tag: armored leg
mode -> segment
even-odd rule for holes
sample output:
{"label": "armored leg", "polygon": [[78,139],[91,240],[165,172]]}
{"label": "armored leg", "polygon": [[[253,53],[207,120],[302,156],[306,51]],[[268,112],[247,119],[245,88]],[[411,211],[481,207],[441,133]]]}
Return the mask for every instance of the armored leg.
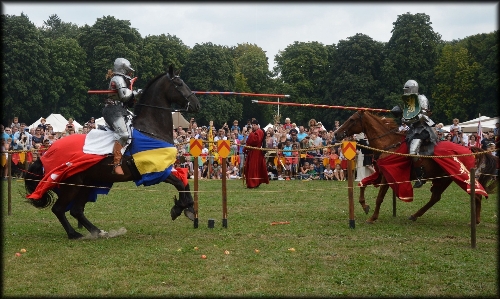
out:
{"label": "armored leg", "polygon": [[[422,143],[422,140],[420,139],[413,139],[410,144],[409,153],[411,155],[419,155],[420,148]],[[412,157],[413,161],[416,162],[419,158],[417,157]]]}
{"label": "armored leg", "polygon": [[[416,168],[414,169],[416,174],[417,180],[414,185],[413,188],[418,188],[423,187],[421,186],[427,182],[423,178],[424,174],[423,169],[423,167],[419,167],[421,168]],[[414,155],[419,155],[420,148],[422,143],[422,139],[413,139],[410,144],[409,154]],[[417,157],[412,157],[413,162],[415,163],[419,158]]]}

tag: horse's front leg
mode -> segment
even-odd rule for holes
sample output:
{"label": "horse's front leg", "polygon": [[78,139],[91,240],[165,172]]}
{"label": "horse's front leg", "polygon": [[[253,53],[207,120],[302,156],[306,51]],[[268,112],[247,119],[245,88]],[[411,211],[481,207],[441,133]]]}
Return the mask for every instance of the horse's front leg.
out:
{"label": "horse's front leg", "polygon": [[379,191],[376,200],[376,204],[375,209],[373,214],[370,218],[366,220],[366,223],[372,224],[378,219],[381,206],[382,203],[389,187],[389,186],[386,182],[385,178],[382,178],[380,188],[379,186]]}
{"label": "horse's front leg", "polygon": [[174,195],[174,205],[171,209],[171,216],[172,220],[174,220],[184,212],[185,216],[189,218],[190,220],[194,221],[195,217],[194,205],[194,201],[190,191],[189,184],[185,185],[183,181],[171,173],[169,177],[164,181],[173,185],[177,189],[179,193],[179,200]]}
{"label": "horse's front leg", "polygon": [[361,186],[359,190],[360,190],[359,201],[366,215],[369,211],[370,210],[370,206],[366,204],[365,195],[364,197],[366,186]]}
{"label": "horse's front leg", "polygon": [[432,180],[431,195],[429,202],[420,209],[414,214],[408,217],[409,220],[415,221],[420,217],[429,209],[436,203],[441,199],[441,196],[445,189],[452,183],[452,179],[450,178],[439,178],[441,179],[436,179]]}
{"label": "horse's front leg", "polygon": [[65,230],[67,234],[69,239],[78,239],[82,237],[83,237],[83,235],[77,232],[71,225],[65,215],[67,205],[69,204],[70,200],[66,200],[68,199],[60,196],[65,196],[64,195],[61,191],[59,199],[58,197],[58,199],[54,204],[51,209],[62,225]]}

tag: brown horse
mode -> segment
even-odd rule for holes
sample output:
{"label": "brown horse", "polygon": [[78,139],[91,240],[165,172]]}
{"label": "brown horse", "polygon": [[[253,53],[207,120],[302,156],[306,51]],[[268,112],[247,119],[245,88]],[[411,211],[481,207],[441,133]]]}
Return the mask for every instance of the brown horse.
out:
{"label": "brown horse", "polygon": [[[379,161],[390,156],[396,156],[392,152],[398,151],[402,146],[407,147],[404,140],[405,134],[399,132],[399,128],[396,122],[391,118],[380,117],[365,111],[359,111],[355,113],[343,124],[335,131],[335,136],[340,139],[359,133],[363,132],[367,138],[370,147],[377,149],[382,150],[380,156],[376,159]],[[419,161],[425,170],[425,178],[432,180],[431,195],[430,201],[415,213],[408,218],[414,222],[430,208],[441,199],[442,194],[450,184],[454,181],[449,174],[436,160],[441,158],[421,158]],[[487,191],[491,192],[495,189],[496,183],[491,184],[487,187],[496,171],[497,157],[487,154],[475,155],[475,164],[473,160],[473,166],[480,168],[482,173],[479,177],[478,181],[481,186],[485,186]],[[387,178],[379,172],[379,183],[380,188],[376,200],[376,205],[374,213],[366,222],[373,223],[378,219],[381,205],[389,186],[395,189],[396,184],[388,184]],[[475,198],[476,206],[476,223],[480,223],[481,202],[482,196],[476,192]],[[369,206],[365,203],[364,192],[366,186],[361,186],[359,201],[367,215],[369,211]],[[411,166],[410,157],[406,157],[399,160],[408,159],[406,164],[408,168]],[[442,141],[444,146],[455,146],[446,141]],[[409,178],[414,179],[416,178],[411,170]],[[468,157],[458,157],[460,161]],[[468,173],[468,168],[464,169],[460,170]],[[409,169],[400,169],[399,171],[410,171]],[[475,148],[476,153],[482,149]],[[472,153],[469,149],[467,153]],[[409,182],[405,182],[411,186]]]}
{"label": "brown horse", "polygon": [[[87,201],[94,201],[97,195],[95,186],[110,186],[115,182],[134,181],[138,184],[151,185],[163,181],[174,185],[179,193],[179,199],[174,198],[174,205],[171,210],[172,221],[176,219],[182,212],[190,219],[194,221],[194,203],[186,177],[173,174],[182,172],[172,169],[176,154],[173,137],[172,103],[180,106],[182,111],[196,112],[200,111],[200,102],[190,89],[170,66],[168,72],[157,76],[147,84],[140,99],[136,104],[132,122],[134,130],[131,142],[123,156],[122,167],[125,175],[117,175],[112,172],[113,162],[113,155],[83,154],[84,134],[77,134],[68,136],[55,142],[43,156],[32,164],[25,178],[25,186],[29,203],[38,208],[48,207],[53,203],[52,210],[62,225],[70,239],[76,239],[84,237],[69,224],[65,214],[69,209],[71,215],[94,236],[106,234],[89,221],[84,215],[84,209]],[[146,148],[146,158],[156,155],[161,158],[150,161],[148,165],[155,172],[145,173],[139,170],[136,164],[139,159],[134,153],[140,152],[137,148]],[[59,173],[54,173],[65,163],[52,167],[61,156],[68,156],[68,167],[61,169]],[[174,160],[170,163],[165,159],[167,151]],[[89,160],[96,161],[89,166],[78,169],[81,165],[88,165]],[[62,179],[54,183],[60,174]],[[75,160],[75,156],[81,157]]]}

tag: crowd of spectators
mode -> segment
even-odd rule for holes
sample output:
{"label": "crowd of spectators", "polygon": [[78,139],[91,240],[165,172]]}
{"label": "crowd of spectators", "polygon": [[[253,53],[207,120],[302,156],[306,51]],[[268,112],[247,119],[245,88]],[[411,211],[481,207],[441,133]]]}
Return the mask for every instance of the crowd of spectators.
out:
{"label": "crowd of spectators", "polygon": [[[84,134],[91,130],[86,124],[82,129],[77,130],[73,123],[73,119],[69,118],[67,123],[63,132],[55,132],[51,124],[47,123],[45,118],[40,119],[40,124],[36,127],[29,128],[24,122],[20,122],[18,117],[14,117],[11,125],[6,127],[0,123],[0,130],[2,134],[2,151],[3,157],[8,158],[6,151],[12,151],[16,153],[13,157],[13,164],[11,176],[22,177],[32,162],[44,154],[47,149],[56,141],[69,135],[76,134]],[[5,180],[8,176],[8,169],[4,163],[2,163],[2,179]],[[22,158],[18,158],[21,154]]]}
{"label": "crowd of spectators", "polygon": [[[494,150],[499,148],[500,134],[500,123],[497,122],[494,129],[484,132],[482,136],[478,136],[477,130],[469,134],[464,132],[459,124],[459,119],[455,118],[447,133],[443,128],[443,124],[441,122],[435,126],[435,130],[438,137],[438,141],[448,141],[468,147],[478,147],[484,150]],[[495,150],[491,154],[496,155]]]}
{"label": "crowd of spectators", "polygon": [[[327,130],[321,122],[311,119],[306,126],[298,126],[286,117],[284,123],[279,123],[265,128],[266,135],[263,144],[266,155],[269,176],[270,180],[292,180],[296,179],[307,180],[346,180],[347,161],[343,155],[339,144],[334,135],[334,128]],[[191,177],[194,173],[192,158],[189,154],[189,138],[204,140],[202,153],[198,158],[198,164],[200,168],[199,175],[201,179],[221,178],[222,174],[221,167],[222,159],[218,159],[216,153],[208,150],[210,146],[209,139],[210,126],[199,126],[195,120],[191,119],[189,127],[185,129],[180,127],[174,129],[174,141],[178,148],[180,166],[188,167]],[[230,141],[231,147],[227,167],[232,173],[226,174],[229,179],[240,178],[243,172],[244,158],[243,149],[248,135],[251,130],[251,120],[247,120],[246,125],[240,126],[239,120],[234,120],[230,127],[226,122],[220,129],[212,126],[213,138],[214,143],[221,139]],[[340,122],[336,120],[336,126],[340,127]]]}
{"label": "crowd of spectators", "polygon": [[[271,180],[332,180],[343,181],[347,179],[347,161],[343,154],[339,144],[342,140],[336,140],[333,133],[340,125],[340,121],[335,121],[334,128],[326,129],[321,122],[311,119],[305,126],[294,123],[286,117],[284,123],[277,123],[266,128],[266,137],[263,145],[265,149],[269,176]],[[193,138],[203,140],[202,154],[198,157],[199,175],[201,179],[220,179],[224,175],[229,179],[238,179],[242,176],[245,157],[243,151],[247,136],[251,130],[251,119],[242,125],[235,119],[230,126],[226,123],[220,128],[208,125],[199,126],[193,117],[188,128],[178,127],[173,129],[174,143],[178,150],[176,165],[188,168],[190,178],[194,175],[194,158],[189,155],[189,140]],[[68,119],[64,132],[54,132],[53,127],[42,118],[38,127],[30,129],[25,123],[19,121],[18,117],[14,117],[10,126],[6,127],[0,124],[0,131],[2,135],[2,154],[10,150],[31,151],[23,163],[18,162],[12,171],[18,176],[22,176],[22,169],[27,169],[32,161],[43,154],[51,144],[66,136],[74,134],[85,134],[96,127],[94,118],[90,119],[80,130],[76,130],[72,117]],[[498,148],[500,137],[499,122],[494,130],[484,133],[480,142],[476,132],[469,134],[463,132],[458,119],[454,119],[448,133],[444,131],[442,123],[435,125],[436,133],[440,141],[446,140],[469,147],[474,146],[487,150]],[[224,140],[229,140],[231,145],[227,161],[226,174],[222,173],[221,160],[214,149],[211,153],[209,149],[217,146],[209,143],[210,127],[212,131],[213,141]],[[374,156],[365,151],[362,165],[373,171],[371,160]],[[3,165],[1,174],[4,179],[8,176],[7,169]],[[409,128],[403,123],[399,130],[404,131]],[[366,140],[360,139],[361,143],[367,145]]]}

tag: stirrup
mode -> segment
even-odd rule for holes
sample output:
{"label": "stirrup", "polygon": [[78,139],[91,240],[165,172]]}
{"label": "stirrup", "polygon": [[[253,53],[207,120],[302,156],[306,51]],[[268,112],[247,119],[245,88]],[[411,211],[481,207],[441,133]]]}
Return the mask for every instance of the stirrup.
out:
{"label": "stirrup", "polygon": [[414,183],[413,188],[419,188],[423,186],[426,182],[427,181],[420,178],[417,178],[417,181]]}
{"label": "stirrup", "polygon": [[[120,174],[116,173],[115,168],[116,170],[116,167],[120,166],[121,168],[122,164],[121,162],[117,164],[113,164],[113,167],[112,174],[120,175],[124,175],[124,173]],[[123,168],[122,171],[123,173]]]}

